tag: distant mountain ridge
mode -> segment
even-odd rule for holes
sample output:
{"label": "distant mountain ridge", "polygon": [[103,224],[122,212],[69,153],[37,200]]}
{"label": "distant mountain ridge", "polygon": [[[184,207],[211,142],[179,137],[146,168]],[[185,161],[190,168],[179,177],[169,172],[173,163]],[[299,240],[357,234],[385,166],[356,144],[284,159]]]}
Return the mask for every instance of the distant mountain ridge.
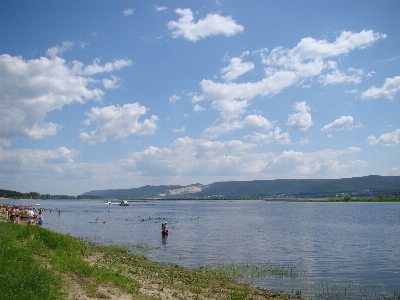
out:
{"label": "distant mountain ridge", "polygon": [[237,198],[314,198],[341,197],[348,195],[353,197],[368,196],[391,195],[396,196],[400,196],[400,176],[387,176],[369,175],[371,176],[336,179],[283,179],[269,180],[237,181],[217,182],[207,185],[203,185],[198,183],[186,186],[174,185],[168,185],[152,186],[148,185],[138,188],[122,189],[95,190],[82,194],[88,196],[101,196],[107,199],[119,199],[123,198],[138,199],[193,199],[226,198],[230,199]]}

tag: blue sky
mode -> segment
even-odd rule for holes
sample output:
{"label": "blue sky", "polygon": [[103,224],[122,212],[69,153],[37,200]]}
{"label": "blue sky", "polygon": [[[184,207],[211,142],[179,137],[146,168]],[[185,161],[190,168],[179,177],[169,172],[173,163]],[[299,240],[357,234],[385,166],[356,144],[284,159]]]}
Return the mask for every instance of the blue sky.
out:
{"label": "blue sky", "polygon": [[219,181],[294,178],[339,178],[370,175],[400,175],[400,42],[400,1],[65,1],[6,1],[0,1],[0,188],[29,192],[76,195],[95,189],[131,188],[146,185],[209,183]]}

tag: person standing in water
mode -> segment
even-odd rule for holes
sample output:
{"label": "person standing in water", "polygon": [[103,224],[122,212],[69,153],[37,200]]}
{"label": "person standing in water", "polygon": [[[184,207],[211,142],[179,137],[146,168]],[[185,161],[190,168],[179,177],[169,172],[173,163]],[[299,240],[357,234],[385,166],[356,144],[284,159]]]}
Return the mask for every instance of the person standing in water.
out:
{"label": "person standing in water", "polygon": [[164,235],[168,234],[167,222],[163,223],[162,224],[162,234]]}

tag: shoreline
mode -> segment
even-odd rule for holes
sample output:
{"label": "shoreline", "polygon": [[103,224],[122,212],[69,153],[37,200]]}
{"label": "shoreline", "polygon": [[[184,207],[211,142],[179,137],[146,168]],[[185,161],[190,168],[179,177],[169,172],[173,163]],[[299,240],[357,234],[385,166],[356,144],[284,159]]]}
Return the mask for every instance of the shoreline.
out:
{"label": "shoreline", "polygon": [[[30,287],[24,282],[32,280],[30,272],[37,273],[37,268],[43,269],[48,275],[57,277],[58,287],[63,293],[55,297],[61,291],[52,290],[51,286],[46,289],[46,293],[55,293],[47,297],[42,294],[40,299],[94,299],[103,298],[115,300],[140,299],[144,300],[169,299],[271,299],[294,300],[302,297],[258,288],[245,284],[238,283],[231,279],[206,270],[191,270],[175,265],[166,265],[151,261],[144,257],[129,253],[127,249],[122,246],[105,246],[83,241],[74,237],[53,232],[39,226],[30,226],[23,224],[14,224],[6,220],[5,216],[1,212],[0,217],[0,229],[3,233],[0,237],[0,260],[3,264],[0,275],[13,273],[7,270],[7,251],[11,248],[18,253],[24,253],[33,262],[24,266],[24,271],[16,273],[13,280],[23,286]],[[5,290],[3,295],[9,295],[9,299],[14,299],[11,295],[13,291]],[[50,284],[55,282],[48,278]],[[6,244],[8,249],[2,249]]]}

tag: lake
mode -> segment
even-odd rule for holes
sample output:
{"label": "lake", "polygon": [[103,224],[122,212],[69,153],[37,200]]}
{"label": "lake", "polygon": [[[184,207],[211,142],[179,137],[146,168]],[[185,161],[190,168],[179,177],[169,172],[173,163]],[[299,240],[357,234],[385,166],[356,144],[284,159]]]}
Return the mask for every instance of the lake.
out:
{"label": "lake", "polygon": [[[204,265],[218,266],[223,265],[228,271],[244,270],[247,282],[260,287],[293,293],[300,289],[303,296],[311,296],[315,299],[333,299],[336,295],[343,299],[381,299],[385,296],[400,300],[400,203],[328,203],[312,202],[302,203],[247,200],[227,201],[156,201],[130,202],[130,206],[108,205],[101,201],[53,200],[2,200],[3,203],[29,205],[39,204],[47,209],[44,213],[44,228],[104,244],[128,244],[134,253],[144,255],[152,260],[169,264],[176,264],[189,268],[197,268]],[[168,222],[169,236],[161,236],[161,224],[164,220]],[[54,209],[61,209],[60,216]]]}

